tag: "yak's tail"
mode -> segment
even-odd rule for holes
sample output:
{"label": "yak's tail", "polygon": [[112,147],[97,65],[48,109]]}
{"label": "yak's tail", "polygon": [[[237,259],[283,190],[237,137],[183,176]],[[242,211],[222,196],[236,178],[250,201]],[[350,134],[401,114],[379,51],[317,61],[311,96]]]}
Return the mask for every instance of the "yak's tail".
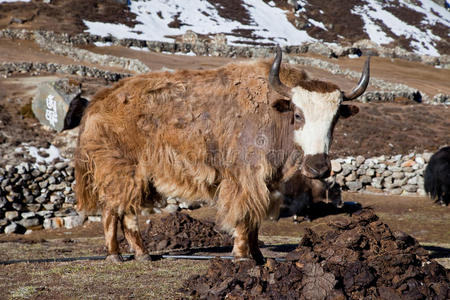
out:
{"label": "yak's tail", "polygon": [[89,159],[85,159],[78,153],[76,153],[75,158],[75,177],[76,181],[75,190],[77,201],[77,210],[87,212],[93,212],[97,210],[99,201],[98,194],[93,182],[92,163]]}
{"label": "yak's tail", "polygon": [[433,173],[432,168],[429,164],[425,170],[424,179],[424,185],[425,191],[429,196],[432,199],[436,201],[440,194],[439,188],[439,184],[436,181],[436,179]]}

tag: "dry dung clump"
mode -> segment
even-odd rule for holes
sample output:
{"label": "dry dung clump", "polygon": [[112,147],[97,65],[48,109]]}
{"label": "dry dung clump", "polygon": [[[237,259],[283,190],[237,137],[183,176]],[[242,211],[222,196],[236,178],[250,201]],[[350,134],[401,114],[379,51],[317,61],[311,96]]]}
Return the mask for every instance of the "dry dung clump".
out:
{"label": "dry dung clump", "polygon": [[392,232],[370,209],[363,209],[350,217],[338,216],[329,222],[330,229],[321,235],[309,229],[297,248],[287,254],[285,262],[278,262],[269,258],[264,266],[258,266],[252,261],[235,262],[217,259],[213,260],[206,275],[195,275],[184,283],[182,291],[192,297],[202,299],[373,299],[450,299],[450,272],[436,262],[429,259],[427,251],[421,247],[415,239],[401,232]]}
{"label": "dry dung clump", "polygon": [[[151,221],[143,234],[144,245],[148,251],[157,251],[177,249],[185,249],[209,247],[217,247],[232,246],[232,240],[231,236],[215,229],[213,222],[201,221],[193,218],[186,214],[177,212],[167,216]],[[127,243],[124,239],[121,243],[121,247],[126,247]]]}

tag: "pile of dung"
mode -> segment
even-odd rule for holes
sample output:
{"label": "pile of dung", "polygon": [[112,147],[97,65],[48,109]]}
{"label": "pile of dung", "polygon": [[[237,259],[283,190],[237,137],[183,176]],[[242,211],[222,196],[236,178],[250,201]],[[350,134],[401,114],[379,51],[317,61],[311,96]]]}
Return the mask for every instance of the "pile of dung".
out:
{"label": "pile of dung", "polygon": [[329,222],[329,230],[320,235],[309,229],[297,248],[287,254],[285,262],[279,262],[269,258],[264,266],[258,266],[252,260],[237,262],[217,259],[212,260],[206,275],[194,275],[186,281],[181,290],[190,297],[202,299],[380,299],[450,299],[450,272],[436,262],[429,259],[427,251],[420,246],[415,239],[401,232],[392,232],[386,224],[382,223],[371,209],[364,209],[350,216],[338,216]]}
{"label": "pile of dung", "polygon": [[[232,246],[232,236],[217,230],[213,222],[203,221],[195,219],[184,213],[176,212],[164,217],[157,219],[151,221],[143,234],[143,241],[146,248],[149,252],[156,251],[178,249],[182,249],[218,247]],[[127,245],[125,239],[121,244]]]}

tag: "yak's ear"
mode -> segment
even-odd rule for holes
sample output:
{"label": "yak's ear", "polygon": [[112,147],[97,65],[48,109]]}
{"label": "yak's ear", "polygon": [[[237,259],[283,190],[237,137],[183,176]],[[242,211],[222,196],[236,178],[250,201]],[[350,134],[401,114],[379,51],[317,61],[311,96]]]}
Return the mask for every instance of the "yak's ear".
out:
{"label": "yak's ear", "polygon": [[292,102],[289,100],[282,99],[278,99],[272,103],[272,107],[279,112],[283,113],[284,112],[291,111],[293,110],[292,106]]}
{"label": "yak's ear", "polygon": [[359,112],[359,108],[357,106],[353,105],[351,105],[341,104],[339,108],[339,113],[341,117],[346,118],[347,118],[356,114]]}

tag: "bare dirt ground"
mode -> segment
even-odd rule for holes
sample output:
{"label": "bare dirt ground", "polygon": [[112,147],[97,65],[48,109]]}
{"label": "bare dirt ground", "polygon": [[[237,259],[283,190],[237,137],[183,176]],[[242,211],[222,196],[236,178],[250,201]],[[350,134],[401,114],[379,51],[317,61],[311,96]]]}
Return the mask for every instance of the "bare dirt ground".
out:
{"label": "bare dirt ground", "polygon": [[[32,263],[19,263],[0,266],[0,299],[76,299],[83,298],[106,299],[172,299],[182,297],[178,290],[189,275],[206,273],[209,263],[205,261],[175,260],[164,259],[142,263],[128,261],[118,265],[113,265],[103,261],[83,261]],[[362,155],[367,157],[379,155],[407,154],[412,151],[435,151],[442,146],[450,144],[450,108],[443,106],[431,106],[397,99],[396,103],[353,103],[360,108],[360,113],[349,119],[340,121],[335,131],[331,156]],[[23,142],[46,148],[50,142],[62,147],[73,145],[77,130],[57,134],[41,126],[29,113],[29,105],[40,82],[68,76],[81,82],[83,86],[83,96],[88,99],[100,88],[108,84],[104,80],[57,74],[41,74],[35,77],[28,74],[16,74],[9,78],[0,78],[0,167],[14,159],[21,161],[21,157],[15,157],[13,149]],[[441,207],[424,197],[387,196],[378,194],[360,194],[344,193],[344,201],[355,201],[366,207],[372,207],[377,215],[394,230],[401,230],[413,236],[443,265],[450,269],[450,207]],[[0,235],[0,261],[104,255],[102,229],[100,223],[90,223],[82,227],[69,230],[36,231],[29,235]],[[450,94],[450,71],[396,59],[373,58],[372,63],[372,76],[393,82],[406,84],[431,96],[440,93]],[[260,240],[266,245],[261,249],[267,257],[282,257],[297,246],[307,227],[320,231],[330,217],[319,212],[311,222],[294,223],[290,217],[275,222],[267,221],[262,225]],[[10,27],[33,29],[48,29],[64,32],[81,32],[84,26],[77,21],[80,17],[61,18],[56,23],[52,16],[67,10],[63,8],[64,1],[55,1],[54,11],[42,11],[34,1],[26,11],[16,7],[0,13],[0,28]],[[153,70],[188,68],[197,69],[218,67],[232,60],[227,58],[201,57],[161,54],[132,50],[121,47],[92,47],[85,48],[94,52],[140,59]],[[129,71],[103,67],[42,51],[33,41],[18,41],[0,40],[0,62],[50,62],[64,64],[80,64],[113,71]],[[313,77],[335,82],[344,90],[352,88],[355,82],[347,78],[309,67],[305,70]],[[328,60],[345,68],[360,72],[363,60],[345,59]],[[214,220],[214,208],[203,208],[189,212],[190,216],[203,220]],[[221,251],[204,249],[185,252],[190,254],[229,255],[230,247],[225,247]],[[108,8],[98,1],[96,8],[103,19],[88,15],[83,17],[90,20],[108,20]],[[9,24],[13,13],[23,19],[23,24]],[[164,216],[154,215],[149,218],[155,222]],[[146,228],[145,220],[142,220],[142,230]],[[126,14],[120,14],[120,18],[127,18]],[[342,210],[334,213],[346,214]]]}

